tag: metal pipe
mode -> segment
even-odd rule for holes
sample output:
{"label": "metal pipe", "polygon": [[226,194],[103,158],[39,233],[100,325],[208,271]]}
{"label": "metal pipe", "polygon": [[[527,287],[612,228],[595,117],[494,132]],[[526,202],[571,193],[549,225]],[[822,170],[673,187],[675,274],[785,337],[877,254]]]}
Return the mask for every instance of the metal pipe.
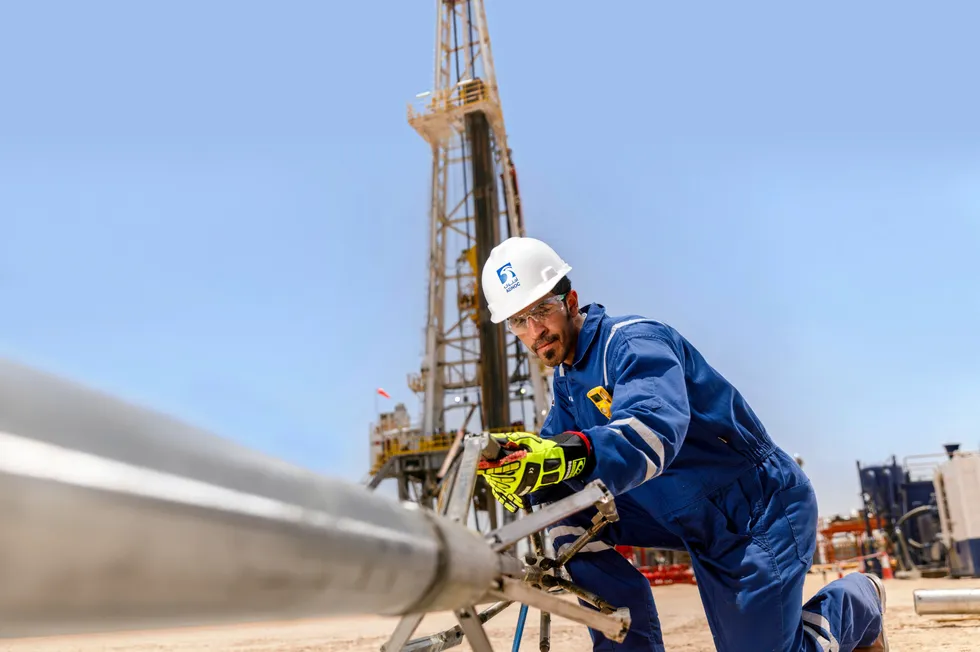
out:
{"label": "metal pipe", "polygon": [[257,453],[171,419],[22,366],[0,360],[0,628],[0,638],[111,629],[351,614],[397,615],[455,609],[483,602],[501,569],[501,559],[478,534],[459,524],[373,493],[360,486],[327,478]]}
{"label": "metal pipe", "polygon": [[937,589],[933,590],[914,590],[913,594],[915,610],[918,615],[943,614],[980,614],[980,589]]}

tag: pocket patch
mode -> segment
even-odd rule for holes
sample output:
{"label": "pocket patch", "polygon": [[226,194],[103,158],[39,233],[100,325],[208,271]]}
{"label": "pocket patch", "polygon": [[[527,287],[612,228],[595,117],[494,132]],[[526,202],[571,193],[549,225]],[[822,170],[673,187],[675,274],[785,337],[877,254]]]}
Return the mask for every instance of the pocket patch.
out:
{"label": "pocket patch", "polygon": [[812,487],[809,483],[803,483],[779,491],[776,496],[783,511],[781,518],[785,520],[792,534],[797,554],[801,562],[807,565],[811,564],[816,548],[816,539],[818,520],[818,513],[815,494]]}

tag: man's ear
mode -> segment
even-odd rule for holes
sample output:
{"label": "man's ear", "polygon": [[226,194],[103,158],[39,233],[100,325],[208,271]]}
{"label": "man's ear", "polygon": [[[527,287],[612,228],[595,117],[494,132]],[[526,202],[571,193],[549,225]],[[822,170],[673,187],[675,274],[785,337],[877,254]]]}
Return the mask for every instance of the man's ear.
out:
{"label": "man's ear", "polygon": [[568,309],[568,311],[571,316],[575,316],[578,312],[579,308],[578,298],[576,290],[573,289],[568,292],[565,299]]}

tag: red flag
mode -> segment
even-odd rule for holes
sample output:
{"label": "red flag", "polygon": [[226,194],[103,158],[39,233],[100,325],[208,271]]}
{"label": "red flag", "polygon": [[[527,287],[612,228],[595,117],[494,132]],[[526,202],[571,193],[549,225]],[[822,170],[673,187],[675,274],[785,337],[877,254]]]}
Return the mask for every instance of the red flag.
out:
{"label": "red flag", "polygon": [[391,397],[384,389],[380,388],[377,388],[377,393],[386,398],[390,399]]}

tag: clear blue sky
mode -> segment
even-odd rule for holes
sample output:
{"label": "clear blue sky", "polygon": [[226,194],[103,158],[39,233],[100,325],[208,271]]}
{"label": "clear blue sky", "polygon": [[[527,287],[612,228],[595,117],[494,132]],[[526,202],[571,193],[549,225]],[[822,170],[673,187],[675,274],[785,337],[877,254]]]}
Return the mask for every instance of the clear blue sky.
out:
{"label": "clear blue sky", "polygon": [[[599,300],[612,312],[640,312],[673,323],[742,389],[780,444],[803,455],[827,514],[857,506],[856,461],[936,451],[948,440],[980,445],[980,98],[976,78],[980,8],[976,3],[834,2],[812,7],[783,3],[617,3],[487,0],[496,64],[530,234],[550,241],[575,267],[573,279],[585,301]],[[50,2],[8,3],[0,17],[0,307],[0,354],[63,374],[170,413],[286,459],[356,481],[364,474],[377,385],[417,409],[404,379],[420,365],[425,301],[429,151],[404,120],[406,103],[431,85],[435,2]]]}

